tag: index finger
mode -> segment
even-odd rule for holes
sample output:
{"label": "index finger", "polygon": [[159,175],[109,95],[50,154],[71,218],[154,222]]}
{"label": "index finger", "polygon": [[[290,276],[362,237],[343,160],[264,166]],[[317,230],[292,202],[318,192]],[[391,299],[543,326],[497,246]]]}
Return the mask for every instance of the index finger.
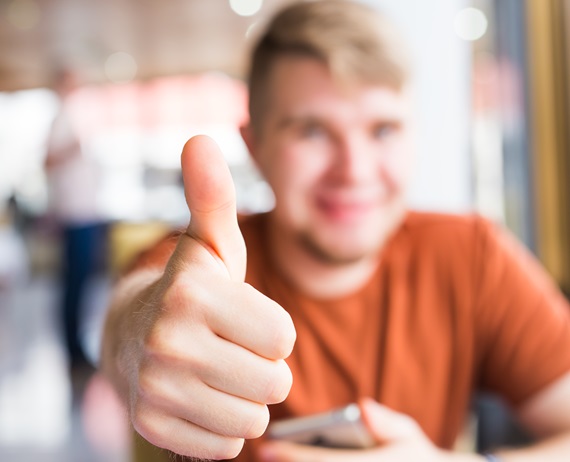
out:
{"label": "index finger", "polygon": [[234,287],[235,293],[229,295],[225,300],[231,299],[234,303],[213,304],[206,314],[208,324],[214,333],[231,342],[239,345],[265,358],[275,360],[284,359],[290,355],[296,339],[296,332],[290,315],[277,303],[264,295],[248,284],[242,284]]}

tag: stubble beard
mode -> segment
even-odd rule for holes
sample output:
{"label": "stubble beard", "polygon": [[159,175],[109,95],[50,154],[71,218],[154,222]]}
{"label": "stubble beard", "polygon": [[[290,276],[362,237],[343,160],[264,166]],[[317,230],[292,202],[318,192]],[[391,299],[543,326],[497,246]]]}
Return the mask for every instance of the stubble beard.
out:
{"label": "stubble beard", "polygon": [[298,233],[297,238],[300,245],[306,252],[319,262],[326,265],[339,267],[352,265],[377,256],[390,238],[400,227],[404,221],[405,213],[405,207],[400,210],[397,210],[390,223],[378,230],[378,240],[363,249],[344,252],[341,250],[333,249],[331,245],[326,245],[322,243],[308,230],[302,231]]}
{"label": "stubble beard", "polygon": [[324,245],[320,244],[309,232],[303,232],[298,234],[298,241],[303,249],[316,260],[320,263],[329,266],[333,266],[337,267],[348,266],[358,263],[378,253],[383,244],[383,242],[378,243],[378,245],[368,250],[358,251],[360,252],[355,251],[351,253],[344,253],[328,248]]}

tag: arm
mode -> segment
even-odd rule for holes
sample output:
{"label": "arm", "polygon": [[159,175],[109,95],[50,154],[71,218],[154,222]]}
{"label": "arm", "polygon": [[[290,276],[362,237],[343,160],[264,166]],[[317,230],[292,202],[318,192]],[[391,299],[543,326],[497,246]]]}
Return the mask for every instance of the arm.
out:
{"label": "arm", "polygon": [[379,444],[375,447],[363,450],[331,449],[279,441],[270,441],[261,446],[259,453],[262,462],[312,462],[317,460],[323,462],[342,462],[346,461],[363,462],[484,462],[484,457],[476,454],[461,454],[444,451],[434,446],[421,429],[415,420],[406,415],[394,411],[370,399],[363,399],[360,404],[364,421],[371,434]]}
{"label": "arm", "polygon": [[[515,246],[514,242],[492,232],[485,225],[480,254],[480,278],[475,285],[480,302],[476,312],[477,345],[480,350],[483,364],[484,386],[500,394],[510,402],[517,411],[523,424],[541,439],[538,443],[527,448],[500,451],[496,454],[505,462],[567,462],[570,458],[570,327],[569,306],[538,264]],[[482,455],[453,453],[436,448],[413,419],[390,410],[378,404],[362,404],[368,426],[378,443],[378,447],[370,450],[355,451],[333,450],[271,441],[261,448],[264,462],[300,462],[318,460],[325,462],[348,460],[366,462],[484,462]]]}
{"label": "arm", "polygon": [[164,269],[155,268],[137,270],[130,273],[126,276],[115,286],[109,309],[107,313],[103,337],[100,364],[100,369],[112,383],[124,402],[128,402],[129,383],[133,379],[128,376],[136,371],[129,371],[129,364],[132,364],[136,348],[136,322],[129,322],[139,314],[144,307],[144,303],[162,276]]}
{"label": "arm", "polygon": [[284,400],[291,386],[291,374],[284,360],[293,347],[295,332],[288,314],[279,306],[245,283],[245,246],[237,224],[234,191],[229,171],[218,149],[202,136],[188,142],[183,152],[182,161],[186,197],[192,216],[187,230],[179,236],[176,246],[165,267],[135,269],[119,283],[113,296],[104,331],[101,368],[113,383],[126,404],[134,428],[144,438],[154,445],[182,455],[200,459],[225,459],[235,457],[240,451],[245,439],[259,437],[264,431],[270,418],[266,405]]}
{"label": "arm", "polygon": [[[428,439],[414,420],[407,416],[393,411],[371,400],[364,400],[361,404],[366,424],[378,443],[378,447],[367,450],[354,450],[328,449],[277,441],[266,443],[260,448],[260,457],[265,462],[310,462],[316,460],[327,462],[355,461],[366,462],[485,462],[484,457],[476,454],[456,453],[436,448]],[[501,462],[568,462],[570,453],[570,373],[569,373],[523,404],[518,413],[523,424],[541,439],[538,443],[523,449],[498,451],[496,454]]]}
{"label": "arm", "polygon": [[69,120],[64,113],[60,113],[53,122],[51,128],[49,137],[47,143],[47,152],[44,161],[44,166],[48,171],[68,162],[74,158],[78,157],[81,152],[81,146],[78,135],[74,131]]}
{"label": "arm", "polygon": [[519,450],[501,451],[497,454],[506,462],[540,462],[544,461],[555,462],[567,462],[570,457],[570,372],[560,379],[521,405],[517,413],[521,422],[529,431],[540,439],[539,443],[528,448]]}
{"label": "arm", "polygon": [[482,234],[483,240],[479,270],[482,276],[479,283],[479,304],[476,313],[478,341],[482,348],[481,386],[500,395],[508,402],[528,431],[541,441],[537,444],[525,449],[498,451],[505,461],[521,462],[570,460],[570,306],[551,277],[547,274],[538,261],[509,234],[500,228],[487,226],[487,231]]}

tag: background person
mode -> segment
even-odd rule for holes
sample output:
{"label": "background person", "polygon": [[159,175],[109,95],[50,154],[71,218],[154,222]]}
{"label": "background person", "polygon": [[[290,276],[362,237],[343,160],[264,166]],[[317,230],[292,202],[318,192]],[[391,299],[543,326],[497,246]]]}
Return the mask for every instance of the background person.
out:
{"label": "background person", "polygon": [[90,277],[103,269],[106,263],[106,247],[108,224],[104,218],[99,203],[100,184],[102,171],[98,161],[83,145],[77,123],[70,108],[69,97],[78,87],[78,77],[73,71],[65,69],[56,72],[54,89],[60,98],[60,108],[53,122],[48,140],[45,167],[49,190],[49,214],[55,220],[61,233],[62,249],[62,257],[60,279],[62,287],[61,308],[61,320],[71,371],[89,368],[89,361],[82,345],[80,325],[85,299],[85,293]]}

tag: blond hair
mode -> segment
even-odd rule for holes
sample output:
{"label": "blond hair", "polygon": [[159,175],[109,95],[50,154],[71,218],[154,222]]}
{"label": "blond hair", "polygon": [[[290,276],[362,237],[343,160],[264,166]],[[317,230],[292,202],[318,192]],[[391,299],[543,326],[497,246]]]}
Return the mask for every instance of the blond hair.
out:
{"label": "blond hair", "polygon": [[316,0],[295,3],[287,7],[275,16],[253,50],[248,82],[250,91],[249,111],[253,127],[259,127],[267,105],[268,93],[267,84],[273,64],[282,56],[291,55],[308,56],[322,61],[329,69],[334,79],[344,83],[384,84],[399,90],[409,78],[409,56],[401,36],[391,23],[377,11],[360,3],[344,0]]}

